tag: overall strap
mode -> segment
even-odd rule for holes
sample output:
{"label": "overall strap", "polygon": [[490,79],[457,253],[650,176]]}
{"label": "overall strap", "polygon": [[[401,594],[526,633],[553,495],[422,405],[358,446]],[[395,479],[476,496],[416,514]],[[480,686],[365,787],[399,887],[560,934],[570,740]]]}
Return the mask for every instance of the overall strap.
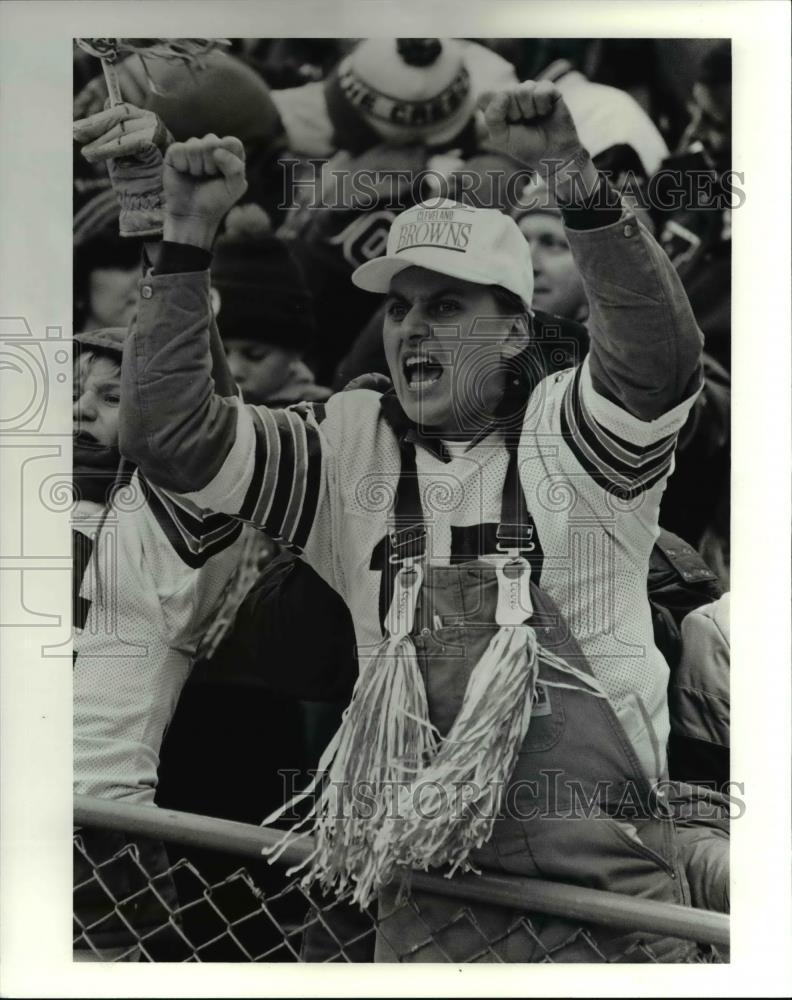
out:
{"label": "overall strap", "polygon": [[390,561],[398,564],[407,559],[420,559],[426,554],[426,532],[417,471],[415,445],[403,437],[400,442],[401,465],[390,529],[391,554]]}
{"label": "overall strap", "polygon": [[529,514],[519,474],[519,463],[516,443],[508,446],[509,458],[501,504],[501,519],[497,531],[497,547],[499,551],[515,553],[515,555],[532,553],[536,548],[536,543],[534,539],[535,529],[532,519]]}
{"label": "overall strap", "polygon": [[[400,442],[401,467],[397,487],[390,533],[391,551],[390,562],[399,563],[407,559],[422,558],[426,552],[426,530],[419,486],[414,443],[403,438]],[[532,553],[536,548],[535,527],[527,507],[524,491],[520,479],[517,447],[515,443],[508,448],[509,457],[501,505],[501,518],[496,532],[498,550],[524,554]]]}

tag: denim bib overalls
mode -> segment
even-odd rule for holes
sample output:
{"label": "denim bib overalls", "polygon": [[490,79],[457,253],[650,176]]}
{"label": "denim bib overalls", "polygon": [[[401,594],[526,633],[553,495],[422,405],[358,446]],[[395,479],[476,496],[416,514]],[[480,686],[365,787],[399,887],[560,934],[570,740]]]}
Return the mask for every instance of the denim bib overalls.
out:
{"label": "denim bib overalls", "polygon": [[[470,859],[483,872],[539,877],[661,901],[690,905],[688,886],[676,847],[674,822],[661,790],[652,787],[609,699],[594,696],[583,685],[551,686],[553,682],[569,685],[569,675],[541,661],[535,706],[491,837]],[[529,932],[522,913],[477,903],[466,906],[459,901],[412,890],[405,901],[404,886],[390,885],[380,892],[376,961],[541,961],[550,953],[556,961],[647,960],[640,942],[647,942],[654,956],[667,962],[681,961],[695,950],[695,944],[598,927],[586,927],[558,918],[531,914]],[[468,679],[498,628],[494,617],[499,591],[495,566],[484,556],[453,565],[435,566],[423,559],[423,582],[418,595],[411,635],[427,694],[430,721],[445,736],[460,709]],[[391,579],[402,558],[422,558],[426,538],[415,473],[414,446],[404,440],[389,563]],[[554,601],[532,579],[529,590],[533,612],[527,623],[534,628],[540,645],[589,677],[594,675]],[[511,449],[497,546],[530,557],[532,541],[524,495],[519,483],[516,450]]]}

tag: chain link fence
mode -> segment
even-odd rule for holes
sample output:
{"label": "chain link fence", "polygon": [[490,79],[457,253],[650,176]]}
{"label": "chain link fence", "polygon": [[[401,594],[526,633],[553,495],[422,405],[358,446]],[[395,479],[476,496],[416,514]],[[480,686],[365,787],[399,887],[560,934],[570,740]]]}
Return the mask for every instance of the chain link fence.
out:
{"label": "chain link fence", "polygon": [[261,857],[261,849],[278,841],[283,831],[155,808],[77,796],[75,803],[74,861],[74,959],[84,961],[212,962],[367,962],[378,961],[515,962],[728,962],[728,917],[715,913],[535,879],[485,874],[450,878],[413,871],[407,885],[364,913],[341,898],[323,896],[300,885],[300,874],[288,875],[286,869],[304,860],[311,848],[307,837],[291,845],[272,866]]}

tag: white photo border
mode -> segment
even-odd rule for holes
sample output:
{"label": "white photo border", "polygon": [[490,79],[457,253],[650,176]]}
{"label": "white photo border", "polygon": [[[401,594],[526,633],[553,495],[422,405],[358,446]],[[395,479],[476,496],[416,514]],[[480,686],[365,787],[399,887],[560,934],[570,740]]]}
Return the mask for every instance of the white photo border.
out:
{"label": "white photo border", "polygon": [[[790,270],[790,6],[773,0],[738,2],[571,2],[423,0],[179,0],[175,2],[6,2],[0,4],[0,342],[8,322],[23,317],[30,329],[31,347],[51,362],[44,421],[36,432],[0,433],[0,465],[3,520],[0,538],[0,714],[0,996],[139,996],[578,996],[785,996],[792,990],[790,886]],[[216,37],[387,36],[538,37],[731,37],[733,41],[734,169],[744,172],[745,205],[733,213],[733,323],[732,778],[744,782],[745,815],[732,825],[732,961],[726,966],[367,966],[75,964],[71,960],[71,656],[42,656],[42,646],[65,640],[70,614],[68,517],[36,519],[43,498],[29,486],[31,463],[45,458],[70,475],[69,362],[62,357],[71,335],[71,160],[72,40],[74,36],[188,35]]]}

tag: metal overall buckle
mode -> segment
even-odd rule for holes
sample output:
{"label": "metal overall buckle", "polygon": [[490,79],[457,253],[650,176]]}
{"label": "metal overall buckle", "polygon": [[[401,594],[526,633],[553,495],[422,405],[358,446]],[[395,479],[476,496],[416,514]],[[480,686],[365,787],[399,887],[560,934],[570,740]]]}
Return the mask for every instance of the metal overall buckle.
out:
{"label": "metal overall buckle", "polygon": [[391,530],[389,534],[391,549],[389,560],[391,564],[401,563],[407,559],[415,559],[423,556],[426,549],[426,529],[424,523],[417,522],[398,529]]}
{"label": "metal overall buckle", "polygon": [[386,618],[385,625],[388,633],[393,639],[407,636],[412,632],[419,593],[423,580],[423,566],[420,559],[407,558],[402,563],[394,579],[392,600]]}
{"label": "metal overall buckle", "polygon": [[389,534],[392,551],[389,558],[390,563],[399,567],[393,582],[393,594],[386,618],[385,625],[390,636],[396,638],[409,635],[413,628],[416,606],[424,575],[422,562],[426,551],[426,530],[423,522],[415,522],[398,528],[393,528]]}
{"label": "metal overall buckle", "polygon": [[533,540],[534,528],[533,524],[515,523],[505,523],[501,522],[498,526],[496,534],[496,550],[517,557],[523,552],[533,552],[537,546]]}
{"label": "metal overall buckle", "polygon": [[496,623],[500,626],[509,625],[521,625],[534,614],[530,591],[531,566],[523,554],[534,550],[533,534],[534,526],[521,523],[499,523],[496,535],[496,550],[503,555],[496,563],[496,572],[498,587],[498,598],[495,616]]}

